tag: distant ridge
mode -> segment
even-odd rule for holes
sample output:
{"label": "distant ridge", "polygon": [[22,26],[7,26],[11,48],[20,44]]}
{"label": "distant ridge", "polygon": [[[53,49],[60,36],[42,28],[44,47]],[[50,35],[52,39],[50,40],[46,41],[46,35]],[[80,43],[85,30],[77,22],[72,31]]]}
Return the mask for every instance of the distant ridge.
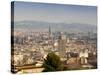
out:
{"label": "distant ridge", "polygon": [[16,29],[20,29],[31,30],[35,31],[35,30],[39,31],[37,30],[41,31],[41,30],[45,31],[46,30],[47,32],[49,25],[51,27],[52,31],[62,31],[75,32],[86,32],[90,31],[97,32],[97,26],[95,25],[84,24],[76,23],[68,23],[70,24],[66,23],[51,23],[47,22],[35,21],[17,21],[19,22],[14,22],[14,28]]}

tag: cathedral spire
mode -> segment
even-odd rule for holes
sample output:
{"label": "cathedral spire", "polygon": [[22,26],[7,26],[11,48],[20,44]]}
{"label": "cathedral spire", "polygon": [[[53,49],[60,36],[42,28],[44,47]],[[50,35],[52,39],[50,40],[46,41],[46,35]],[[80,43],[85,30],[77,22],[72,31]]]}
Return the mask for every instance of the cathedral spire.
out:
{"label": "cathedral spire", "polygon": [[49,25],[49,39],[51,35],[51,27]]}

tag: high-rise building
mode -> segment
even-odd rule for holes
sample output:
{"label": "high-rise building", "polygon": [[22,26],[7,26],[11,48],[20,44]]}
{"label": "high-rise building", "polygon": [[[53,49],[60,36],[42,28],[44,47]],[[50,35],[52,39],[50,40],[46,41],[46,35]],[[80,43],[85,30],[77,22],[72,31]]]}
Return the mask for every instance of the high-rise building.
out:
{"label": "high-rise building", "polygon": [[61,34],[58,39],[58,48],[59,54],[61,58],[65,58],[66,52],[65,48],[66,46],[66,36],[61,33]]}

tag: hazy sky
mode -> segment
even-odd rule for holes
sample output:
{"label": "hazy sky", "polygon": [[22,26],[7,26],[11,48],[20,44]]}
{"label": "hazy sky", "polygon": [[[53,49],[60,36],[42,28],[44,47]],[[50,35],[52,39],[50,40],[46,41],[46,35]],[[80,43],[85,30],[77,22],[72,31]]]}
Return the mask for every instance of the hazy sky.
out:
{"label": "hazy sky", "polygon": [[55,23],[56,21],[56,23],[60,22],[69,23],[76,23],[89,24],[96,25],[97,23],[97,7],[93,6],[84,6],[74,5],[70,5],[54,4],[47,4],[28,2],[15,2],[14,13],[14,20],[17,21],[21,21],[25,20],[30,21],[28,20],[39,21],[53,22]]}

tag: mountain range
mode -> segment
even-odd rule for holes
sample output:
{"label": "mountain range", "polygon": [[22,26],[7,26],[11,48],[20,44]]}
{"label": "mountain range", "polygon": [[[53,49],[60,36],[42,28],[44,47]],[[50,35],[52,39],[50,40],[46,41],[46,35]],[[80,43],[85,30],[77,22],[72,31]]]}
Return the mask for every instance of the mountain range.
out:
{"label": "mountain range", "polygon": [[54,32],[55,31],[61,31],[65,32],[63,31],[70,32],[86,32],[90,31],[97,32],[97,25],[84,24],[76,23],[51,23],[47,22],[35,21],[16,21],[18,22],[14,22],[14,29],[17,29],[15,30],[20,29],[21,30],[22,29],[26,30],[39,31],[47,31],[49,28],[50,26],[51,30],[52,31]]}

